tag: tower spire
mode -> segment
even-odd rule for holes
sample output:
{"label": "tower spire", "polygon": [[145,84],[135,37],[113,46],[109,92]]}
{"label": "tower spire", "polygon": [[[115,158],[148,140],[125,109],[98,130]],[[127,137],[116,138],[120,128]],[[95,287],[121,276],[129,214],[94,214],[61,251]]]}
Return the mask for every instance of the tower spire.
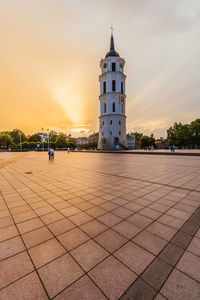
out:
{"label": "tower spire", "polygon": [[111,34],[110,47],[110,51],[112,50],[116,50],[114,48],[114,43],[113,30],[113,26],[111,26]]}

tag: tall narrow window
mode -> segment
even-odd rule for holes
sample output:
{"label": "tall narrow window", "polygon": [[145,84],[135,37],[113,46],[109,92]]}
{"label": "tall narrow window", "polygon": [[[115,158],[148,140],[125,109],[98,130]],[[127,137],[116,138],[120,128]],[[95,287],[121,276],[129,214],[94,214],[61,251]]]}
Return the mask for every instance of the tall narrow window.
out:
{"label": "tall narrow window", "polygon": [[121,136],[121,131],[119,131],[119,136]]}
{"label": "tall narrow window", "polygon": [[112,71],[116,71],[116,63],[112,63]]}
{"label": "tall narrow window", "polygon": [[122,103],[121,106],[121,113],[124,113],[124,103]]}
{"label": "tall narrow window", "polygon": [[123,94],[124,93],[123,82],[122,80],[121,85],[121,94]]}
{"label": "tall narrow window", "polygon": [[115,80],[112,80],[112,91],[115,91],[116,89],[116,84]]}
{"label": "tall narrow window", "polygon": [[121,121],[119,119],[119,126],[121,126]]}
{"label": "tall narrow window", "polygon": [[112,120],[110,120],[110,125],[112,125]]}
{"label": "tall narrow window", "polygon": [[103,113],[106,113],[106,103],[103,103]]}
{"label": "tall narrow window", "polygon": [[103,93],[106,93],[106,82],[104,80],[103,85]]}
{"label": "tall narrow window", "polygon": [[110,131],[110,135],[112,135],[112,131]]}
{"label": "tall narrow window", "polygon": [[113,102],[112,104],[113,108],[112,106],[113,110],[112,108],[113,112],[115,112],[115,102]]}

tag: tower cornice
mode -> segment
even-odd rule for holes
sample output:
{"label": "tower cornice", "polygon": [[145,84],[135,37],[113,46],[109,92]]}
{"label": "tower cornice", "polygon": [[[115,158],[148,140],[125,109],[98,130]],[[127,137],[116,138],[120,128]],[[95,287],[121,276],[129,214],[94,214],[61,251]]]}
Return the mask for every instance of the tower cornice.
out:
{"label": "tower cornice", "polygon": [[123,94],[119,92],[105,92],[107,93],[100,94],[99,99],[100,101],[100,98],[104,96],[105,94],[105,96],[108,95],[120,95],[124,97],[126,100],[126,94]]}
{"label": "tower cornice", "polygon": [[125,78],[126,78],[126,76],[123,72],[119,71],[107,71],[105,72],[100,75],[99,76],[99,81],[101,78],[102,77],[105,75],[110,74],[117,74],[115,73],[120,74]]}

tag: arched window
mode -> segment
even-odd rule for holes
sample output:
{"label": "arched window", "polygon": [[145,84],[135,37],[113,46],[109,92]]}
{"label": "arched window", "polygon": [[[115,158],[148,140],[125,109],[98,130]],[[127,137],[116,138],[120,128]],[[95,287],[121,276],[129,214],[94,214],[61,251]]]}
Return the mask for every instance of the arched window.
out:
{"label": "arched window", "polygon": [[103,113],[106,113],[106,103],[103,103]]}
{"label": "arched window", "polygon": [[123,82],[122,80],[121,85],[121,94],[123,94],[124,93]]}
{"label": "arched window", "polygon": [[115,108],[115,102],[112,103],[112,108],[114,109],[112,109],[114,113],[116,109]]}
{"label": "arched window", "polygon": [[112,71],[116,71],[116,63],[112,63]]}
{"label": "arched window", "polygon": [[116,84],[115,80],[112,80],[112,91],[115,91],[116,89]]}
{"label": "arched window", "polygon": [[119,124],[121,127],[121,121],[119,119]]}
{"label": "arched window", "polygon": [[106,93],[106,81],[104,81],[103,84],[103,93]]}

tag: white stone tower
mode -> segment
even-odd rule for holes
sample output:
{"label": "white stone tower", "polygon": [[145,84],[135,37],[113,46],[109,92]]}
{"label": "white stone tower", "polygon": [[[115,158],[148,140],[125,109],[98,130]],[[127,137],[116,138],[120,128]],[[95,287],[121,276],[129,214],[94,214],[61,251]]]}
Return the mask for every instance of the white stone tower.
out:
{"label": "white stone tower", "polygon": [[127,149],[126,132],[126,119],[125,110],[126,106],[125,83],[126,75],[123,73],[125,61],[119,55],[115,50],[114,45],[114,41],[113,34],[111,34],[110,47],[110,51],[106,54],[105,58],[100,60],[101,74],[99,78],[100,84],[100,98],[99,136],[98,149],[112,149]]}

